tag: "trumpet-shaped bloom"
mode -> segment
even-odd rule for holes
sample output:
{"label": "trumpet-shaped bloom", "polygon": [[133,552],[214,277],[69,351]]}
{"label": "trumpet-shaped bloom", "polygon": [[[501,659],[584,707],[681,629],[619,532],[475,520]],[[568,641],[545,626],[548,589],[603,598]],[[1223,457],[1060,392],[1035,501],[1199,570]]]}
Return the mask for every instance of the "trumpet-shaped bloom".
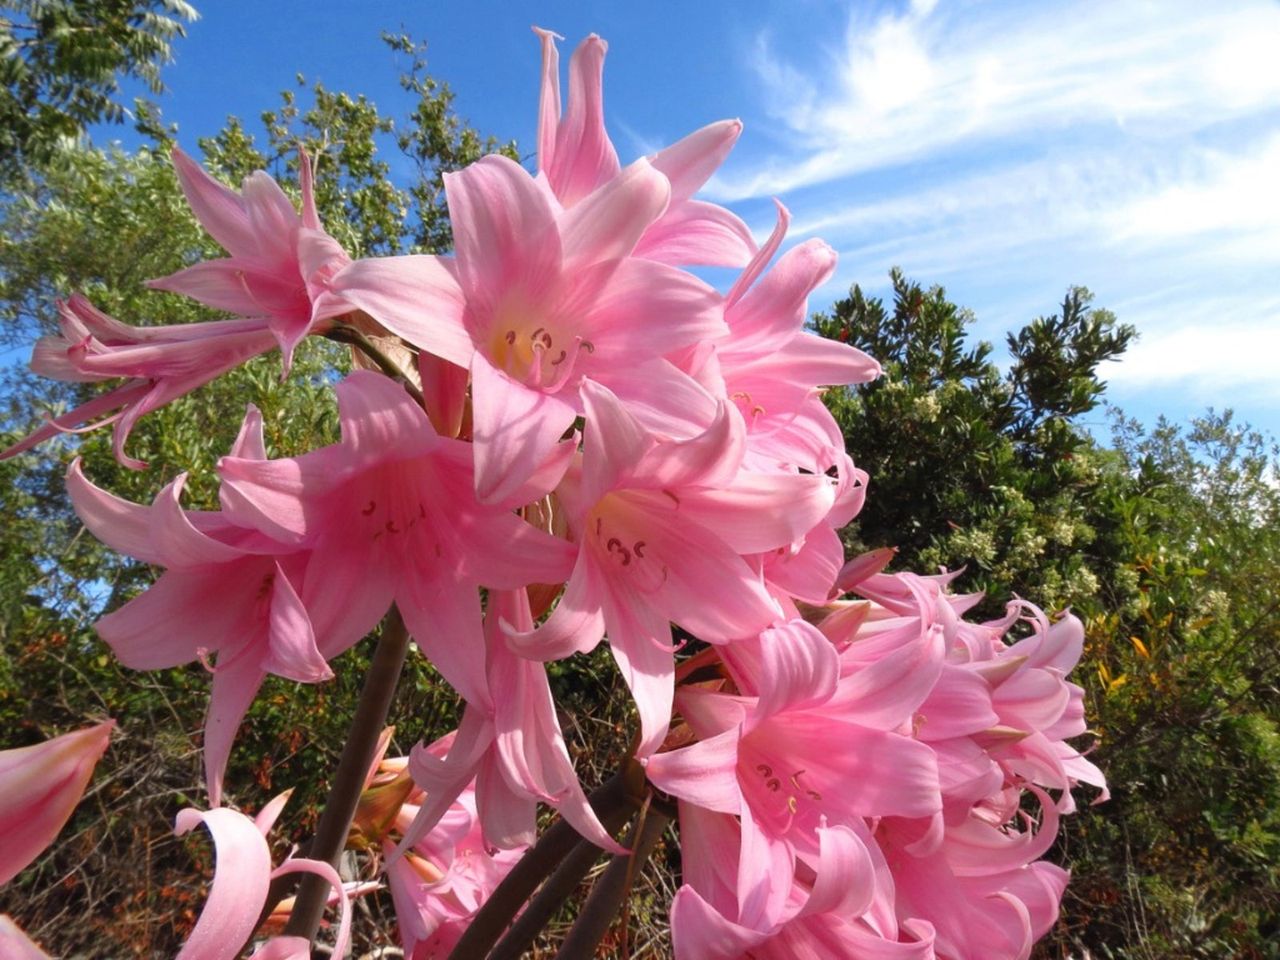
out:
{"label": "trumpet-shaped bloom", "polygon": [[616,381],[626,399],[662,392],[661,367],[646,382],[628,375],[636,365],[659,360],[665,352],[723,333],[716,292],[687,272],[630,255],[641,233],[666,209],[670,191],[666,179],[643,160],[631,165],[566,212],[528,172],[504,157],[490,156],[445,178],[456,249],[456,258],[406,257],[355,262],[334,280],[335,292],[411,343],[471,372],[476,490],[484,502],[502,502],[536,470],[583,409],[578,390],[586,376],[608,385]]}
{"label": "trumpet-shaped bloom", "polygon": [[[744,835],[758,828],[767,842],[784,843],[801,853],[814,853],[821,823],[856,825],[860,818],[893,815],[928,818],[942,811],[937,768],[931,749],[893,730],[899,723],[891,710],[881,717],[849,689],[859,676],[843,677],[837,651],[815,628],[800,620],[764,631],[758,642],[757,696],[749,698],[690,688],[682,690],[677,705],[699,742],[648,758],[647,777],[663,790],[707,809],[743,816]],[[900,713],[909,715],[912,707],[907,703]]]}
{"label": "trumpet-shaped bloom", "polygon": [[[167,570],[152,587],[96,623],[97,632],[126,666],[135,669],[161,669],[201,659],[213,672],[212,692],[206,722],[204,755],[207,787],[213,807],[221,802],[222,777],[236,730],[268,672],[301,682],[320,682],[333,676],[326,661],[363,635],[325,631],[326,651],[319,648],[311,620],[298,594],[308,554],[228,522],[223,514],[184,511],[179,502],[185,474],[165,487],[150,508],[132,504],[95,487],[84,477],[78,459],[68,471],[68,489],[76,511],[92,534],[122,553]],[[261,457],[261,418],[251,407],[233,453]],[[187,625],[174,631],[175,622]]]}
{"label": "trumpet-shaped bloom", "polygon": [[125,377],[127,382],[57,417],[26,438],[0,453],[0,459],[14,456],[54,436],[114,423],[115,457],[125,466],[140,470],[146,464],[126,454],[124,446],[133,427],[141,417],[202,386],[249,359],[273,348],[276,340],[264,319],[232,320],[170,326],[134,327],[122,323],[94,307],[87,299],[78,294],[59,304],[61,334],[40,338],[33,352],[31,368],[49,378],[75,382],[93,382]]}
{"label": "trumpet-shaped bloom", "polygon": [[[480,776],[452,793],[425,831],[423,811],[439,801],[410,782],[400,795],[397,809],[387,818],[404,839],[399,849],[394,849],[389,838],[382,841],[387,857],[387,873],[405,956],[417,960],[446,957],[483,903],[520,858],[527,844],[522,842],[506,849],[490,846],[480,780],[491,772],[482,769]],[[415,750],[415,758],[391,758],[382,762],[372,784],[376,791],[381,780],[393,790],[424,753],[439,762],[454,752],[461,730]]]}
{"label": "trumpet-shaped bloom", "polygon": [[[571,57],[568,105],[562,116],[557,34],[535,27],[542,46],[542,75],[538,123],[538,169],[561,204],[569,208],[617,175],[621,166],[604,126],[602,78],[607,43],[595,34],[585,38]],[[671,203],[661,217],[646,229],[637,244],[635,255],[671,264],[741,266],[757,249],[748,228],[735,214],[720,206],[691,198],[725,160],[743,129],[740,120],[714,122],[649,157],[650,162],[671,184]]]}
{"label": "trumpet-shaped bloom", "polygon": [[743,847],[741,827],[734,818],[680,802],[682,869],[685,882],[671,904],[671,927],[676,960],[791,960],[797,956],[820,960],[933,960],[933,930],[928,923],[911,920],[899,926],[894,910],[892,877],[869,830],[861,825],[818,828],[818,852],[809,863],[800,863],[788,890],[784,880],[792,868],[788,860],[777,862],[767,849]]}
{"label": "trumpet-shaped bloom", "polygon": [[436,435],[425,413],[397,383],[377,374],[357,370],[337,386],[342,442],[295,458],[268,460],[231,456],[221,460],[224,508],[237,524],[256,527],[277,541],[312,553],[301,582],[300,600],[314,622],[327,624],[340,635],[364,635],[395,600],[419,647],[469,703],[486,699],[485,651],[477,586],[509,590],[532,582],[559,583],[569,574],[573,547],[538,530],[504,506],[482,506],[475,499],[470,445]]}
{"label": "trumpet-shaped bloom", "polygon": [[70,817],[83,795],[97,763],[107,748],[114,721],[107,721],[93,727],[63,735],[32,746],[0,751],[0,884],[7,883],[49,846]]}
{"label": "trumpet-shaped bloom", "polygon": [[222,185],[177,147],[171,154],[181,187],[197,219],[231,256],[197,264],[166,277],[148,281],[151,287],[187,295],[211,307],[246,317],[263,317],[284,354],[286,371],[296,344],[325,321],[351,309],[327,291],[331,280],[350,260],[337,242],[322,229],[315,204],[310,161],[305,152],[300,155],[301,215],[275,181],[263,171],[256,171],[244,180],[240,194]]}
{"label": "trumpet-shaped bloom", "polygon": [[410,846],[432,829],[466,788],[474,790],[485,840],[491,848],[510,849],[532,844],[535,838],[535,800],[552,806],[587,839],[612,852],[623,853],[599,821],[578,780],[558,721],[543,664],[517,656],[508,648],[502,626],[519,631],[532,630],[533,622],[526,589],[511,591],[489,591],[485,623],[487,695],[483,701],[469,701],[460,728],[447,745],[417,746],[409,763],[415,782],[427,795],[414,822],[406,829],[402,846]]}
{"label": "trumpet-shaped bloom", "polygon": [[547,660],[592,649],[607,630],[612,652],[637,702],[642,724],[641,756],[656,750],[666,732],[672,704],[674,673],[669,622],[674,621],[704,640],[720,644],[759,633],[781,613],[743,556],[793,542],[829,511],[832,493],[826,477],[748,474],[740,471],[743,440],[741,419],[729,404],[722,403],[715,421],[700,435],[684,441],[663,438],[637,421],[617,397],[601,385],[588,382],[583,387],[588,425],[580,482],[576,491],[563,490],[580,550],[561,602],[544,625],[513,640],[523,654]]}

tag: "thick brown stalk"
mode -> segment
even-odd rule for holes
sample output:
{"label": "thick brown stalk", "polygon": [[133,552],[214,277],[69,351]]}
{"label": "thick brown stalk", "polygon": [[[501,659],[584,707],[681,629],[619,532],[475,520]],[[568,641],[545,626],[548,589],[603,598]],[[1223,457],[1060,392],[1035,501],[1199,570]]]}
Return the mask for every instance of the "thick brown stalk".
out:
{"label": "thick brown stalk", "polygon": [[[373,762],[380,734],[384,727],[408,649],[408,633],[397,608],[393,605],[385,618],[331,788],[309,849],[309,857],[329,863],[337,869],[367,774]],[[329,884],[319,876],[307,875],[299,885],[299,892],[285,930],[286,934],[312,940],[318,928],[330,890]]]}
{"label": "thick brown stalk", "polygon": [[642,869],[671,819],[669,812],[657,805],[645,805],[637,814],[628,841],[632,853],[628,856],[615,855],[590,894],[577,919],[556,955],[555,960],[591,960],[626,902],[635,878]]}
{"label": "thick brown stalk", "polygon": [[[476,915],[450,955],[448,960],[485,960],[494,944],[502,937],[515,915],[544,880],[548,879],[584,841],[566,821],[560,820],[553,824],[515,866]],[[611,834],[622,826],[636,809],[638,802],[637,778],[643,784],[643,772],[632,761],[590,795],[589,800],[599,819]],[[552,893],[538,906],[541,913],[550,905],[552,911],[573,891],[571,884],[555,904],[550,904]],[[598,855],[598,851],[580,854],[584,859],[590,855],[587,870]],[[536,936],[546,920],[531,932]],[[569,873],[567,868],[561,880],[567,882]]]}

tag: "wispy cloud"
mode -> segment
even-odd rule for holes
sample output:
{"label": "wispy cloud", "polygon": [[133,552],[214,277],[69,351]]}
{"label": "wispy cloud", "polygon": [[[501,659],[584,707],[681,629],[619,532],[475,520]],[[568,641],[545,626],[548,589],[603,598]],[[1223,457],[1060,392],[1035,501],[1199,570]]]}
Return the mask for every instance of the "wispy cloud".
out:
{"label": "wispy cloud", "polygon": [[1012,140],[1031,144],[1069,129],[1079,138],[1088,130],[1123,129],[1132,138],[1163,140],[1235,118],[1275,110],[1280,100],[1280,60],[1273,55],[1280,38],[1280,6],[1256,1],[1226,11],[1205,3],[1128,4],[1097,2],[1071,5],[917,4],[900,13],[870,13],[855,7],[843,43],[801,63],[779,54],[767,32],[759,34],[750,53],[775,122],[785,127],[800,150],[790,158],[743,170],[714,182],[712,191],[725,200],[784,193],[842,177]]}
{"label": "wispy cloud", "polygon": [[[750,142],[710,191],[726,202],[779,194],[794,210],[793,236],[824,235],[841,253],[840,271],[821,295],[837,296],[854,280],[874,287],[892,264],[921,280],[968,288],[980,319],[1012,325],[1048,309],[1069,283],[1088,283],[1124,321],[1137,325],[1142,337],[1108,375],[1127,397],[1167,395],[1172,390],[1199,403],[1280,402],[1280,379],[1272,373],[1280,348],[1280,294],[1273,284],[1280,258],[1280,64],[1280,4],[1242,1],[1226,7],[1176,0],[1159,4],[1119,3],[1043,4],[918,2],[886,12],[859,5],[850,15],[845,36],[827,48],[796,53],[767,31],[755,36],[750,56],[766,97],[769,152],[789,143],[780,161],[753,157]],[[986,337],[1001,333],[984,323]]]}

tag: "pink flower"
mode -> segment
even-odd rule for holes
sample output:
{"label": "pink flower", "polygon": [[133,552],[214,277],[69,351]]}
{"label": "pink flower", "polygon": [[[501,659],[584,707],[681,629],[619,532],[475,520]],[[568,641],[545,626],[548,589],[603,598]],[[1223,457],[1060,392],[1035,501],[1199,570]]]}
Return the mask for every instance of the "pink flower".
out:
{"label": "pink flower", "polygon": [[[757,249],[748,229],[738,217],[723,207],[691,198],[725,160],[742,130],[741,121],[727,120],[713,123],[649,157],[653,167],[667,178],[671,187],[671,202],[662,216],[646,229],[636,245],[635,255],[665,263],[716,266],[741,266]],[[572,56],[570,66],[570,93],[567,110],[562,117],[559,77],[559,57],[553,32],[534,27],[542,43],[542,74],[538,127],[538,168],[563,206],[569,208],[616,176],[621,166],[604,126],[602,76],[607,43],[594,34],[584,39]]]}
{"label": "pink flower", "polygon": [[750,474],[740,471],[743,441],[741,420],[730,406],[721,402],[715,421],[701,434],[688,440],[669,440],[642,425],[606,387],[588,381],[582,386],[588,424],[580,482],[559,492],[569,507],[569,522],[580,549],[563,597],[545,625],[512,640],[524,655],[546,660],[593,649],[607,630],[613,654],[637,702],[642,724],[641,756],[658,749],[670,718],[674,678],[669,622],[674,621],[702,639],[719,644],[756,634],[781,615],[777,606],[742,556],[794,542],[829,510],[832,493],[825,477]]}
{"label": "pink flower", "polygon": [[[1030,817],[1017,811],[1021,790],[1011,790],[1001,804],[987,804],[947,827],[935,843],[920,834],[919,825],[892,821],[882,823],[876,835],[894,877],[898,914],[924,918],[935,927],[938,953],[950,960],[1026,960],[1034,942],[1045,935],[1057,918],[1060,900],[1068,879],[1067,871],[1046,862],[1031,862],[1048,851],[1058,834],[1058,816],[1054,804],[1041,790],[1031,787],[1040,801],[1044,817],[1038,830],[1032,832]],[[1018,831],[1015,820],[1022,820],[1025,828]]]}
{"label": "pink flower", "polygon": [[464,791],[473,789],[486,845],[507,850],[532,844],[535,837],[535,801],[551,805],[587,839],[614,853],[624,852],[601,825],[578,780],[561,731],[544,667],[509,651],[503,628],[529,632],[534,627],[526,590],[490,590],[484,624],[488,686],[484,700],[468,702],[459,731],[428,747],[415,747],[409,765],[415,783],[427,795],[417,815],[404,832],[402,847],[414,844],[431,829]]}
{"label": "pink flower", "polygon": [[[661,393],[670,374],[658,362],[665,352],[723,333],[716,292],[696,278],[670,266],[630,256],[641,233],[665,210],[670,192],[666,179],[643,160],[631,165],[571,209],[564,211],[540,181],[506,158],[492,155],[445,179],[456,248],[456,258],[406,257],[357,261],[335,278],[333,291],[412,344],[471,372],[476,489],[483,502],[503,501],[538,468],[583,409],[578,390],[585,377],[617,387],[627,400]],[[648,377],[634,377],[636,366],[650,370]]]}
{"label": "pink flower", "polygon": [[[203,823],[213,837],[216,853],[214,877],[203,909],[176,960],[228,960],[240,956],[241,948],[253,934],[267,899],[270,881],[277,876],[305,872],[317,874],[329,882],[341,903],[340,922],[333,949],[334,956],[342,956],[350,938],[349,898],[338,873],[326,862],[303,858],[291,858],[273,870],[270,850],[265,838],[289,797],[287,792],[272,799],[254,819],[225,807],[203,812],[190,807],[179,812],[175,824],[175,835],[182,836]],[[259,960],[305,960],[310,954],[308,941],[298,937],[277,937],[267,941],[252,955]]]}
{"label": "pink flower", "polygon": [[[786,850],[744,848],[741,828],[734,818],[680,802],[680,822],[683,884],[673,901],[670,920],[676,960],[789,960],[798,956],[828,960],[934,960],[932,927],[926,922],[909,920],[900,926],[896,917],[892,876],[869,831],[862,825],[818,828],[818,851],[810,860],[793,866]],[[784,880],[794,869],[797,874],[788,887]]]}
{"label": "pink flower", "polygon": [[942,811],[937,769],[931,749],[895,731],[912,711],[909,681],[899,684],[900,695],[868,704],[860,694],[859,673],[847,674],[830,642],[805,621],[795,621],[763,631],[755,648],[754,697],[735,696],[692,687],[683,688],[676,705],[699,742],[647,758],[647,776],[659,788],[706,809],[743,816],[744,845],[758,829],[768,843],[783,843],[801,853],[815,853],[820,824],[857,826],[860,818],[882,816],[930,817]]}
{"label": "pink flower", "polygon": [[79,803],[98,761],[106,750],[114,722],[109,720],[93,727],[63,735],[36,745],[0,751],[0,884],[7,883],[51,844]]}
{"label": "pink flower", "polygon": [[[523,841],[508,848],[491,847],[488,839],[490,814],[484,811],[478,779],[455,791],[426,831],[418,828],[425,822],[420,813],[437,799],[417,788],[410,791],[393,822],[405,838],[398,851],[386,840],[387,874],[406,957],[416,960],[443,959],[451,951],[479,908],[521,857],[528,843]],[[424,754],[437,761],[453,751],[457,738],[452,733],[428,746],[417,748],[408,765],[411,769]],[[394,758],[383,763],[383,768],[394,771],[403,767],[405,759]],[[527,812],[533,817],[532,801]]]}
{"label": "pink flower", "polygon": [[[294,550],[311,551],[299,595],[312,620],[343,636],[360,636],[372,628],[394,599],[419,647],[468,702],[482,702],[488,696],[478,586],[509,590],[532,582],[559,583],[568,575],[573,547],[535,529],[505,506],[483,506],[475,501],[471,445],[437,436],[423,410],[394,382],[373,372],[355,371],[337,386],[342,442],[295,458],[268,460],[231,456],[221,460],[224,508],[232,522],[257,529]],[[530,500],[547,490],[514,491]]]}
{"label": "pink flower", "polygon": [[[221,803],[222,778],[234,735],[264,678],[271,673],[301,682],[320,682],[334,676],[326,661],[364,634],[328,635],[323,653],[298,592],[308,554],[233,524],[223,514],[184,511],[179,502],[185,474],[165,487],[150,508],[132,504],[95,487],[83,475],[78,459],[68,471],[68,489],[76,511],[93,535],[123,554],[167,570],[152,587],[97,622],[96,629],[126,667],[144,670],[166,668],[200,659],[211,667],[213,680],[205,737],[205,771],[211,806]],[[261,417],[252,406],[232,454],[262,457]],[[174,631],[175,622],[187,625]]]}
{"label": "pink flower", "polygon": [[264,319],[232,320],[170,326],[134,327],[121,323],[98,309],[79,293],[59,305],[61,335],[42,337],[35,346],[31,362],[32,370],[50,378],[75,382],[90,382],[127,377],[127,382],[55,418],[34,433],[0,453],[0,459],[17,455],[52,437],[114,423],[114,447],[117,460],[132,469],[142,469],[146,464],[125,454],[124,446],[133,427],[141,417],[192,391],[275,345],[275,338]]}
{"label": "pink flower", "polygon": [[198,264],[147,284],[153,288],[184,294],[216,309],[247,317],[263,318],[280,346],[287,372],[294,348],[302,338],[332,318],[351,309],[328,292],[330,279],[351,261],[335,240],[323,231],[316,211],[310,161],[305,153],[300,154],[301,216],[275,181],[261,170],[247,177],[239,194],[220,184],[177,147],[171,155],[180,184],[197,219],[231,256]]}

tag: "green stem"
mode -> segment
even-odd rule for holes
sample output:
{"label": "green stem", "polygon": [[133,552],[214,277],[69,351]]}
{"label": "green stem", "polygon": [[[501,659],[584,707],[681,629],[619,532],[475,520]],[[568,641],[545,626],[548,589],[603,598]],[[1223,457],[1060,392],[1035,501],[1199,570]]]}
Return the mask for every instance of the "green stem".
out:
{"label": "green stem", "polygon": [[[373,762],[380,733],[384,727],[408,649],[408,632],[397,608],[393,605],[385,618],[331,788],[309,850],[309,857],[327,862],[337,869],[368,772]],[[330,890],[329,883],[319,876],[307,875],[301,881],[297,898],[285,930],[286,934],[312,940],[319,926]]]}

